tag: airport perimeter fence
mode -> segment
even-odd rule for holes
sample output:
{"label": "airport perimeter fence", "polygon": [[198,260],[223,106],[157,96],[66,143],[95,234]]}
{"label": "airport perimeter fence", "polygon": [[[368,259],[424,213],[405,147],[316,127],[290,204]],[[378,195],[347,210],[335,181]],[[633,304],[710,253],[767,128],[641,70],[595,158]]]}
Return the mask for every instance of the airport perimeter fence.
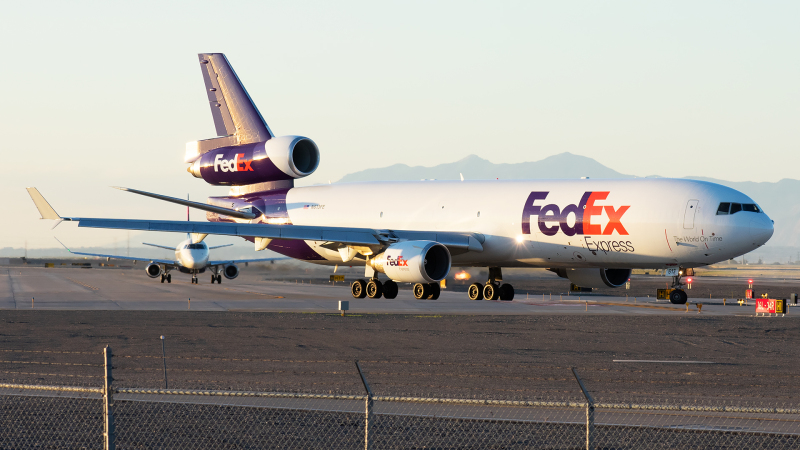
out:
{"label": "airport perimeter fence", "polygon": [[[0,383],[0,448],[79,448],[83,449],[196,448],[288,448],[395,449],[399,448],[610,449],[668,448],[673,449],[785,449],[800,449],[800,408],[769,405],[694,404],[598,402],[584,385],[577,370],[572,369],[575,385],[585,396],[579,401],[463,399],[375,395],[358,361],[353,368],[363,386],[363,395],[184,389],[154,389],[119,387],[114,382],[111,349],[105,348],[102,363],[58,362],[64,370],[77,366],[97,370],[97,375],[83,375],[86,386],[58,386],[33,383],[22,384]],[[55,365],[51,362],[26,361],[30,364]],[[35,377],[45,374],[14,372]]]}

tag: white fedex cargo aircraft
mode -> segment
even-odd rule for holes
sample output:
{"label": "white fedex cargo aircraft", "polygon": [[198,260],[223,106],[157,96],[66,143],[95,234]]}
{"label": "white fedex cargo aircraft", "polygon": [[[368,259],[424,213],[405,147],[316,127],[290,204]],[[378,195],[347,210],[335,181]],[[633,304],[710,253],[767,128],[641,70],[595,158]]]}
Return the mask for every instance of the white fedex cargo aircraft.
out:
{"label": "white fedex cargo aircraft", "polygon": [[152,278],[161,277],[161,283],[171,283],[171,271],[175,270],[192,275],[191,284],[198,284],[198,274],[204,273],[207,269],[211,271],[211,284],[216,283],[221,284],[223,275],[231,281],[239,276],[239,269],[237,264],[253,262],[264,262],[278,260],[286,258],[271,258],[228,260],[209,260],[210,255],[209,250],[230,246],[234,244],[228,244],[210,247],[204,242],[194,242],[190,233],[186,239],[174,247],[148,243],[142,244],[169,250],[173,250],[175,254],[175,259],[164,259],[135,257],[118,255],[77,252],[73,251],[56,239],[68,252],[76,255],[102,257],[109,259],[115,259],[137,261],[150,261],[145,268],[146,275]]}
{"label": "white fedex cargo aircraft", "polygon": [[[186,159],[189,173],[212,184],[230,186],[229,195],[209,198],[206,204],[131,189],[127,191],[207,211],[208,222],[190,222],[60,217],[34,187],[28,189],[43,219],[78,221],[80,227],[128,229],[193,233],[195,243],[208,234],[240,236],[255,243],[255,250],[269,249],[311,263],[365,265],[365,279],[351,283],[353,297],[396,298],[399,282],[413,282],[415,298],[438,298],[439,284],[453,265],[489,268],[488,281],[469,286],[469,299],[513,300],[514,287],[502,283],[502,267],[547,268],[581,287],[619,287],[628,280],[632,269],[664,269],[673,279],[670,301],[685,304],[687,297],[681,283],[682,269],[707,265],[740,256],[766,243],[773,233],[773,223],[754,201],[741,192],[713,183],[679,179],[627,179],[440,181],[345,183],[295,188],[292,180],[309,175],[318,167],[320,153],[313,140],[299,136],[274,136],[223,54],[199,54],[199,61],[218,137],[187,144]],[[389,279],[380,281],[381,272]]]}

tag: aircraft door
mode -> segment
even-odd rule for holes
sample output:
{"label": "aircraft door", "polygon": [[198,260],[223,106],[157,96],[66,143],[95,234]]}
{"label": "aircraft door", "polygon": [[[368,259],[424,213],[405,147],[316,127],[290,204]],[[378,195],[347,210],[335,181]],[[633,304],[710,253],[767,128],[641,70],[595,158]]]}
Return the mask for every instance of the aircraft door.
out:
{"label": "aircraft door", "polygon": [[685,211],[683,229],[693,229],[695,224],[695,218],[698,207],[699,200],[692,199],[687,202]]}

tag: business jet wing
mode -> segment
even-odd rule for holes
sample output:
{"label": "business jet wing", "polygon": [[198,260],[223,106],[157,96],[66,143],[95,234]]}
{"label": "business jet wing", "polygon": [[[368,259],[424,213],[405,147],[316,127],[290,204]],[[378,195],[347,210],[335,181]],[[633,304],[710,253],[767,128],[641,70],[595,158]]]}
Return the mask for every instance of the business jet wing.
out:
{"label": "business jet wing", "polygon": [[175,251],[175,247],[173,245],[173,247],[150,243],[142,242],[143,245],[146,245],[150,246],[164,249],[168,250]]}
{"label": "business jet wing", "polygon": [[86,256],[91,256],[108,258],[124,260],[141,261],[148,261],[169,266],[179,267],[179,263],[177,261],[173,260],[158,259],[141,257],[134,257],[118,255],[77,252],[73,251],[56,238],[56,239],[69,253],[77,255]]}
{"label": "business jet wing", "polygon": [[276,239],[334,242],[339,244],[375,247],[381,247],[396,240],[432,240],[447,246],[450,250],[483,252],[480,234],[470,233],[429,231],[378,230],[369,228],[263,224],[178,221],[98,218],[63,217],[57,214],[35,187],[27,188],[43,219],[78,222],[78,227],[206,234]]}
{"label": "business jet wing", "polygon": [[258,262],[262,262],[292,259],[287,257],[274,257],[272,258],[248,259],[224,260],[220,260],[208,261],[207,264],[209,266],[214,266],[232,264],[247,263]]}

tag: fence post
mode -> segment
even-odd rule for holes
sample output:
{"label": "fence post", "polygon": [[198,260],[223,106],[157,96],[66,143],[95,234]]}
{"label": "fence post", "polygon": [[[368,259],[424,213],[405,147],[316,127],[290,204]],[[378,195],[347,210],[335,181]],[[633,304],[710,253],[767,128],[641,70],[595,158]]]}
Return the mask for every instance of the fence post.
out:
{"label": "fence post", "polygon": [[586,414],[586,449],[591,450],[595,448],[594,441],[594,424],[595,402],[591,395],[585,387],[575,368],[571,369],[587,401]]}
{"label": "fence post", "polygon": [[165,389],[168,389],[167,368],[166,364],[165,349],[165,336],[161,334],[160,339],[162,343],[162,359],[163,363],[164,375]]}
{"label": "fence post", "polygon": [[367,396],[365,408],[365,450],[371,450],[370,433],[372,420],[373,400],[373,394],[369,385],[357,360],[356,359],[355,363],[364,386],[367,393]]}
{"label": "fence post", "polygon": [[103,393],[104,413],[104,450],[115,450],[115,431],[113,391],[112,382],[113,384],[112,369],[112,350],[107,345],[104,349],[104,389]]}

